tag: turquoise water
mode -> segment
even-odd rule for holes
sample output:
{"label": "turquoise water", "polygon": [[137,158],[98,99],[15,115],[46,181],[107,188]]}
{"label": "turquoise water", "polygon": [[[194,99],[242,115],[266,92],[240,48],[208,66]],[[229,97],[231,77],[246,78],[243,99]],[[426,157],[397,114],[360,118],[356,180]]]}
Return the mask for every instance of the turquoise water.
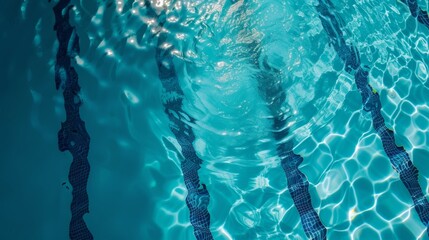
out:
{"label": "turquoise water", "polygon": [[[281,71],[279,82],[287,92],[287,100],[280,110],[291,114],[289,138],[295,143],[294,151],[305,159],[299,168],[308,178],[313,205],[328,231],[327,239],[429,239],[425,228],[412,206],[412,200],[384,152],[381,142],[371,125],[371,116],[362,110],[361,98],[352,76],[347,73],[324,31],[314,6],[315,2],[272,1],[232,2],[224,1],[156,2],[157,12],[167,8],[167,25],[161,28],[157,19],[147,17],[147,10],[140,1],[74,1],[75,7],[71,12],[71,21],[80,37],[81,52],[74,65],[79,75],[83,105],[80,112],[91,138],[89,157],[91,168],[88,184],[90,211],[85,220],[95,239],[195,239],[189,219],[189,211],[185,203],[186,191],[180,167],[180,148],[169,128],[169,122],[162,104],[162,89],[154,56],[158,31],[168,31],[168,45],[173,45],[174,61],[179,80],[185,94],[184,109],[198,121],[192,126],[196,135],[195,148],[203,160],[200,177],[210,193],[211,230],[215,239],[307,239],[287,188],[287,182],[276,153],[267,104],[259,95],[250,45],[257,44],[266,62]],[[53,2],[25,0],[7,3],[0,14],[2,69],[6,76],[1,92],[0,110],[3,117],[0,171],[2,229],[0,239],[67,239],[70,214],[71,191],[67,178],[71,158],[69,153],[61,153],[57,146],[57,133],[65,116],[64,101],[60,92],[55,90],[54,75],[55,56],[58,45],[54,31]],[[429,112],[428,69],[429,63],[428,30],[413,18],[405,5],[396,1],[333,1],[344,23],[345,38],[359,49],[363,64],[371,65],[369,82],[380,94],[386,125],[394,130],[398,145],[403,145],[420,172],[419,181],[425,194],[429,192],[428,144]],[[427,3],[419,2],[426,10]]]}

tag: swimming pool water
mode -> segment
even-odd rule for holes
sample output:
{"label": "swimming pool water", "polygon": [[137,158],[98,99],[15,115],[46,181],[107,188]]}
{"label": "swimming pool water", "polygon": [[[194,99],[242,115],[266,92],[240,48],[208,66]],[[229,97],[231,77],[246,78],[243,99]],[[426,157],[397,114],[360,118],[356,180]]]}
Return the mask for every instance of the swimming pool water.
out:
{"label": "swimming pool water", "polygon": [[[85,205],[72,191],[78,188],[72,179],[81,181],[83,176],[69,176],[72,161],[79,162],[68,152],[59,152],[57,135],[63,121],[73,115],[68,109],[82,101],[78,111],[90,138],[88,156],[90,168],[87,186],[89,211],[82,219],[94,239],[203,239],[211,234],[216,239],[308,239],[315,227],[304,228],[303,224],[320,221],[318,239],[323,239],[322,229],[326,229],[326,239],[429,239],[427,229],[414,207],[413,198],[391,164],[406,155],[388,156],[384,149],[393,149],[395,145],[383,145],[382,136],[393,129],[396,146],[402,146],[419,172],[418,181],[424,195],[419,201],[423,207],[429,188],[428,147],[429,109],[428,72],[429,61],[427,1],[342,1],[308,0],[301,2],[272,0],[256,1],[71,1],[70,18],[62,21],[76,27],[72,37],[61,39],[53,8],[59,2],[24,0],[4,2],[0,16],[3,83],[1,90],[2,134],[0,178],[1,226],[0,239],[69,239],[71,214],[84,208],[71,209],[72,200]],[[61,59],[69,59],[77,74],[80,87],[68,101],[63,95],[70,80],[66,64]],[[386,127],[373,128],[378,97]],[[307,188],[309,195],[304,198],[304,215],[299,211],[297,201],[291,195],[304,196]],[[369,88],[357,86],[359,74],[367,71]],[[79,36],[80,51],[74,57],[73,36]],[[81,142],[74,138],[64,143],[71,149]],[[208,212],[211,225],[194,230],[193,224],[206,224]],[[59,81],[59,89],[55,90],[55,75]],[[64,44],[65,53],[57,55]],[[313,207],[315,215],[306,215]],[[89,239],[81,235],[72,239]],[[324,13],[323,4],[330,10]]]}

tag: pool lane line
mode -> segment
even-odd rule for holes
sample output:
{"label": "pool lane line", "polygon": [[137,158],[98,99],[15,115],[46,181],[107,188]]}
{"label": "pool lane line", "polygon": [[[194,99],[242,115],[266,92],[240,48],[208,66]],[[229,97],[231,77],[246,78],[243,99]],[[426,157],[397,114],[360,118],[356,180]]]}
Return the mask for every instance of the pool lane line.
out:
{"label": "pool lane line", "polygon": [[286,100],[286,94],[280,82],[276,81],[276,76],[279,72],[268,65],[266,61],[263,62],[263,66],[259,67],[258,61],[259,53],[255,63],[261,72],[258,75],[258,87],[261,95],[268,104],[268,107],[272,115],[273,136],[276,141],[276,148],[277,154],[281,161],[281,165],[285,173],[289,192],[300,216],[301,223],[304,229],[306,235],[309,239],[320,240],[325,240],[327,232],[326,228],[312,205],[311,196],[308,189],[309,184],[307,177],[299,170],[299,166],[303,161],[302,156],[298,155],[293,152],[293,144],[292,139],[285,140],[290,131],[287,125],[288,118],[281,110],[281,106]]}
{"label": "pool lane line", "polygon": [[80,89],[78,82],[78,75],[71,63],[80,50],[79,45],[79,38],[74,27],[69,24],[69,12],[73,5],[69,5],[70,0],[60,0],[53,8],[55,16],[55,21],[54,30],[56,33],[59,44],[56,56],[55,71],[55,81],[57,90],[61,89],[63,93],[66,116],[66,121],[61,123],[61,128],[58,133],[58,142],[59,150],[63,152],[68,150],[72,155],[73,159],[69,171],[68,179],[72,187],[71,218],[69,229],[69,237],[73,240],[92,240],[93,237],[86,224],[83,218],[84,214],[89,213],[89,203],[87,191],[87,185],[90,169],[90,165],[88,161],[88,155],[90,140],[90,136],[86,130],[84,121],[80,118],[79,109],[82,104],[82,100],[79,95]]}
{"label": "pool lane line", "polygon": [[333,4],[328,0],[319,0],[319,4],[316,8],[323,26],[329,37],[337,53],[345,64],[345,69],[349,74],[354,74],[357,87],[362,97],[363,109],[371,113],[373,126],[382,142],[384,150],[388,157],[393,167],[399,174],[401,180],[409,192],[412,198],[416,212],[417,212],[422,223],[428,228],[429,220],[429,203],[424,194],[418,181],[418,170],[411,161],[409,156],[403,147],[398,147],[395,142],[394,131],[386,127],[384,119],[381,113],[381,103],[379,95],[371,86],[368,82],[368,72],[366,68],[361,66],[358,49],[351,44],[347,45],[343,37],[340,24],[333,12],[334,8]]}
{"label": "pool lane line", "polygon": [[429,12],[425,11],[418,6],[418,4],[417,0],[399,0],[403,3],[407,5],[409,9],[412,16],[418,20],[421,24],[425,25],[428,29],[429,31],[429,18],[428,13]]}
{"label": "pool lane line", "polygon": [[[295,206],[297,208],[304,231],[308,238],[316,240],[325,240],[327,232],[326,228],[321,221],[319,216],[312,206],[311,197],[309,193],[309,183],[304,173],[299,170],[299,165],[303,162],[303,158],[293,152],[293,140],[284,141],[290,131],[287,125],[288,118],[281,109],[282,105],[286,100],[286,93],[278,79],[279,70],[272,68],[264,58],[262,65],[259,61],[261,54],[261,49],[259,49],[260,42],[254,41],[250,43],[249,52],[256,54],[251,58],[251,62],[258,71],[257,75],[258,89],[261,97],[267,104],[269,110],[272,115],[273,136],[276,141],[276,147],[277,155],[281,161],[281,165],[285,173],[289,191]],[[244,5],[240,7],[245,9]]]}
{"label": "pool lane line", "polygon": [[195,119],[185,112],[182,108],[183,104],[184,94],[180,86],[178,78],[176,74],[171,51],[172,46],[168,47],[164,45],[166,38],[166,33],[160,32],[156,52],[156,60],[159,72],[159,76],[163,89],[163,105],[166,113],[170,121],[170,129],[175,136],[181,148],[181,152],[184,158],[181,162],[181,168],[187,190],[186,204],[190,212],[190,221],[194,229],[194,234],[197,240],[209,240],[214,239],[210,230],[210,215],[207,208],[210,200],[210,196],[205,184],[201,183],[199,178],[198,171],[201,168],[202,160],[196,153],[193,143],[195,139],[194,133],[189,124],[195,123]]}

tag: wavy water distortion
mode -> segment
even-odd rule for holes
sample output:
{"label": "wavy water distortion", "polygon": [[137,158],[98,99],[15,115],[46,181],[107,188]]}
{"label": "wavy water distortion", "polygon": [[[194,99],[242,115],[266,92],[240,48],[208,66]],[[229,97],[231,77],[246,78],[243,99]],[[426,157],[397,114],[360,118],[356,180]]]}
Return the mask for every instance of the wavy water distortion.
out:
{"label": "wavy water distortion", "polygon": [[288,118],[284,112],[281,112],[281,104],[286,101],[286,96],[285,91],[276,79],[277,71],[271,67],[264,61],[264,66],[260,68],[262,70],[258,75],[258,81],[259,89],[268,106],[273,118],[273,135],[277,144],[277,153],[281,161],[281,165],[285,173],[288,185],[288,188],[294,203],[299,213],[304,230],[309,239],[322,240],[326,239],[327,230],[321,221],[317,213],[312,206],[311,197],[308,191],[309,183],[305,175],[299,169],[299,165],[303,162],[303,158],[293,152],[293,144],[292,140],[284,141],[289,132],[287,125]]}
{"label": "wavy water distortion", "polygon": [[412,16],[417,19],[420,23],[424,25],[429,29],[429,19],[428,12],[421,9],[418,5],[417,0],[402,0],[400,1],[407,5],[410,11]]}
{"label": "wavy water distortion", "polygon": [[[276,141],[276,148],[277,154],[281,161],[281,165],[285,173],[288,185],[288,189],[290,193],[295,206],[297,208],[305,233],[309,239],[322,240],[326,239],[327,230],[321,221],[317,213],[312,206],[311,197],[308,189],[309,185],[307,177],[299,170],[299,166],[302,162],[303,158],[293,152],[293,144],[292,140],[285,140],[289,133],[289,129],[287,123],[288,118],[287,113],[283,110],[282,105],[286,100],[286,94],[279,80],[281,78],[279,70],[271,67],[265,59],[260,64],[261,54],[260,41],[254,41],[249,44],[248,51],[254,53],[251,59],[251,63],[258,71],[256,77],[257,77],[259,93],[265,102],[271,114],[273,132],[273,136]],[[242,11],[247,8],[247,4],[241,5]]]}
{"label": "wavy water distortion", "polygon": [[71,0],[61,0],[54,6],[55,22],[54,29],[56,32],[59,45],[56,57],[55,74],[56,89],[63,89],[64,104],[66,113],[66,121],[61,124],[61,128],[58,133],[58,141],[60,152],[69,151],[73,157],[69,172],[69,181],[72,187],[72,197],[71,209],[72,215],[69,232],[70,239],[77,239],[81,240],[94,239],[85,223],[83,216],[89,212],[89,202],[86,188],[90,170],[90,166],[87,158],[89,149],[90,137],[86,130],[84,121],[80,117],[79,111],[82,101],[79,95],[80,87],[78,83],[78,76],[76,71],[71,65],[71,61],[79,52],[79,38],[74,28],[69,24],[69,11],[73,6],[69,4]]}
{"label": "wavy water distortion", "polygon": [[210,196],[205,184],[200,183],[198,172],[202,160],[197,155],[193,145],[195,138],[193,131],[188,124],[196,121],[182,109],[182,103],[184,98],[184,94],[179,84],[178,78],[176,74],[172,56],[169,48],[163,47],[166,37],[166,33],[161,33],[158,40],[158,45],[156,51],[156,59],[159,72],[159,77],[163,87],[163,104],[167,115],[170,121],[170,128],[182,149],[181,151],[183,155],[184,159],[181,163],[181,167],[185,183],[188,193],[186,199],[186,203],[190,211],[190,221],[194,229],[194,234],[197,240],[207,240],[214,239],[210,230],[210,215],[207,208],[210,200]]}
{"label": "wavy water distortion", "polygon": [[343,37],[340,24],[335,15],[333,4],[328,0],[319,0],[319,4],[316,8],[323,26],[331,41],[330,41],[339,56],[345,64],[345,70],[349,73],[354,74],[355,78],[355,82],[360,93],[361,93],[364,110],[371,113],[372,117],[373,126],[382,141],[383,147],[393,167],[399,174],[401,180],[410,193],[414,203],[414,207],[418,214],[423,224],[428,228],[429,220],[429,203],[423,193],[420,185],[418,181],[418,170],[413,164],[404,148],[396,145],[394,137],[394,132],[386,127],[381,111],[381,102],[378,93],[368,84],[368,71],[361,66],[358,49],[352,45],[347,45]]}

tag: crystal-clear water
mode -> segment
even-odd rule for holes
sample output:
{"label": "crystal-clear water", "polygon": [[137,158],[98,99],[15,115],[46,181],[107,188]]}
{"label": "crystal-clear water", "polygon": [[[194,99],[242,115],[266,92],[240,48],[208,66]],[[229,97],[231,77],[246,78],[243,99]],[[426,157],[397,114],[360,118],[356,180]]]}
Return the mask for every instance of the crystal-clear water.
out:
{"label": "crystal-clear water", "polygon": [[[185,96],[182,108],[197,121],[192,126],[196,138],[194,146],[203,161],[199,174],[201,182],[205,183],[210,194],[211,231],[215,239],[307,239],[297,210],[289,193],[285,174],[280,165],[272,132],[270,105],[260,95],[257,78],[258,66],[264,63],[278,70],[276,81],[286,92],[286,100],[278,109],[290,116],[288,138],[294,142],[294,152],[305,158],[299,169],[308,177],[312,204],[326,228],[328,239],[429,239],[425,228],[413,207],[413,201],[385,153],[380,138],[372,126],[371,115],[362,109],[362,101],[352,76],[345,69],[322,25],[315,7],[318,1],[160,1],[151,3],[157,14],[166,13],[166,24],[160,26],[162,19],[152,17],[143,1],[95,1],[71,1],[75,6],[70,13],[70,20],[80,38],[80,53],[74,65],[78,73],[83,103],[79,111],[91,138],[88,160],[92,166],[87,186],[90,211],[84,218],[95,239],[195,239],[185,200],[187,193],[180,166],[181,148],[169,127],[169,120],[164,111],[162,89],[155,57],[159,32],[167,32],[165,47],[172,46],[176,73]],[[67,152],[61,153],[57,146],[57,132],[65,118],[64,101],[61,92],[55,90],[54,69],[58,43],[54,30],[53,2],[24,0],[3,3],[0,19],[2,85],[0,102],[2,143],[0,148],[1,224],[0,239],[67,239],[70,218],[71,188],[67,178],[72,156]],[[362,64],[369,66],[369,83],[379,94],[386,126],[394,130],[397,145],[404,147],[419,170],[419,181],[424,194],[428,194],[429,162],[428,135],[429,123],[428,42],[429,30],[412,17],[406,4],[396,1],[332,1],[342,21],[345,40],[359,49]],[[427,2],[417,1],[423,9],[427,9]]]}

